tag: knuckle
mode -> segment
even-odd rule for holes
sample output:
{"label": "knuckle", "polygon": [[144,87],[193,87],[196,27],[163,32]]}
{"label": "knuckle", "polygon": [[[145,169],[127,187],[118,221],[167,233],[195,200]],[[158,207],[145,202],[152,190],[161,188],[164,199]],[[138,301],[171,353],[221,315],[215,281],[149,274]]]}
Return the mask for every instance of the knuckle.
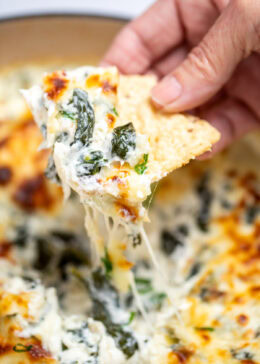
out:
{"label": "knuckle", "polygon": [[234,8],[237,19],[239,19],[239,23],[238,26],[241,26],[242,23],[245,29],[244,33],[241,37],[245,38],[246,48],[246,55],[250,54],[251,51],[259,49],[260,43],[260,1],[237,0],[233,0],[232,4]]}
{"label": "knuckle", "polygon": [[189,55],[188,58],[189,64],[190,62],[193,66],[194,72],[195,72],[197,77],[202,78],[205,82],[205,80],[210,83],[213,81],[215,81],[219,73],[218,70],[218,65],[216,61],[215,57],[213,57],[213,51],[203,40],[202,42],[199,46],[195,47]]}

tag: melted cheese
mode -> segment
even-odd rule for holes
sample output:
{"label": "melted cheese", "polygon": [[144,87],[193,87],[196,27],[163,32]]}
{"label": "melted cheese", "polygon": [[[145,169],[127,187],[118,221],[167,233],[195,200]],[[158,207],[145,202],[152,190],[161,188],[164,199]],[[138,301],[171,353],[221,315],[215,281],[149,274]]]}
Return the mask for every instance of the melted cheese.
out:
{"label": "melted cheese", "polygon": [[[101,321],[93,319],[92,300],[85,286],[71,275],[70,268],[75,267],[92,282],[91,273],[87,264],[86,239],[84,232],[84,211],[74,195],[67,201],[65,207],[61,209],[60,189],[46,180],[47,191],[53,187],[54,208],[46,209],[43,204],[35,203],[33,210],[29,210],[13,201],[13,193],[18,189],[16,182],[42,174],[46,164],[47,155],[42,156],[45,162],[36,163],[37,157],[36,151],[41,139],[36,127],[31,123],[29,127],[21,130],[31,130],[30,134],[18,131],[27,118],[22,117],[8,124],[4,123],[2,135],[13,141],[0,150],[0,160],[12,166],[14,178],[4,185],[0,185],[0,214],[1,218],[0,251],[0,363],[48,363],[74,364],[75,360],[80,364],[91,363],[140,364],[207,363],[254,364],[260,362],[259,330],[260,326],[259,265],[259,153],[253,146],[259,147],[258,135],[250,136],[249,141],[242,141],[210,162],[196,162],[176,172],[160,183],[150,209],[151,224],[145,227],[157,259],[170,279],[165,288],[160,275],[152,264],[144,244],[135,246],[128,244],[127,260],[136,262],[130,282],[134,282],[132,290],[119,294],[120,302],[115,303],[113,292],[99,290],[99,298],[106,302],[114,321],[134,335],[140,348],[128,359]],[[112,247],[111,260],[120,261],[120,251],[125,249],[122,245]],[[12,349],[18,343],[32,348],[28,351],[19,353]],[[132,311],[142,311],[144,306],[144,318],[137,313],[130,325],[126,324]],[[19,151],[24,150],[24,159],[20,158],[20,171],[16,168]],[[139,306],[131,297],[138,289]],[[111,231],[111,220],[105,219],[104,225]],[[35,195],[31,184],[27,190],[28,196]],[[171,301],[177,305],[179,312],[178,317]],[[39,261],[38,251],[44,260]],[[88,212],[94,219],[94,211]]]}

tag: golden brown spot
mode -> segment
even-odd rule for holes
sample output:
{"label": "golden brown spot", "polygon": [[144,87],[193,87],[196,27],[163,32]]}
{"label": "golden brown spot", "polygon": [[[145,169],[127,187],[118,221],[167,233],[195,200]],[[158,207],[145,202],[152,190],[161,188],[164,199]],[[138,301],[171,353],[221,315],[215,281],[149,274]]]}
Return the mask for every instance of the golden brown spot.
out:
{"label": "golden brown spot", "polygon": [[211,340],[210,336],[204,333],[205,334],[201,334],[202,339],[206,342],[209,342]]}
{"label": "golden brown spot", "polygon": [[[168,363],[171,364],[178,363],[183,364],[187,363],[190,357],[192,356],[193,352],[189,350],[184,347],[171,351],[168,355]],[[177,362],[176,360],[177,358]]]}
{"label": "golden brown spot", "polygon": [[1,242],[0,245],[0,257],[6,257],[8,256],[10,251],[12,247],[12,245],[10,243],[6,242]]}
{"label": "golden brown spot", "polygon": [[9,138],[10,137],[6,137],[0,141],[0,148],[4,147],[8,142]]}
{"label": "golden brown spot", "polygon": [[258,295],[260,299],[260,286],[254,286],[250,288],[250,292],[252,296],[258,297]]}
{"label": "golden brown spot", "polygon": [[100,75],[92,75],[88,77],[86,81],[86,87],[90,88],[93,87],[100,87]]}
{"label": "golden brown spot", "polygon": [[12,346],[9,344],[0,343],[0,355],[3,355],[12,350]]}
{"label": "golden brown spot", "polygon": [[246,315],[242,314],[238,315],[236,319],[237,319],[238,324],[241,324],[239,325],[244,326],[248,324],[249,319]]}
{"label": "golden brown spot", "polygon": [[243,360],[242,359],[241,364],[258,364],[254,361],[250,360]]}
{"label": "golden brown spot", "polygon": [[123,260],[118,261],[118,266],[124,269],[128,270],[132,268],[134,264],[130,262],[125,259]]}
{"label": "golden brown spot", "polygon": [[244,297],[240,296],[236,296],[233,300],[234,303],[237,304],[241,304],[245,303]]}
{"label": "golden brown spot", "polygon": [[230,178],[235,178],[237,175],[237,171],[235,169],[231,169],[226,172],[226,176]]}
{"label": "golden brown spot", "polygon": [[259,202],[260,200],[260,194],[256,187],[254,185],[257,179],[256,175],[252,172],[249,172],[243,176],[240,180],[240,184],[246,191],[255,201],[255,202]]}
{"label": "golden brown spot", "polygon": [[134,207],[125,205],[123,202],[117,202],[116,205],[116,207],[118,211],[120,216],[125,219],[129,220],[133,222],[137,220],[138,216],[138,212],[136,208]]}
{"label": "golden brown spot", "polygon": [[107,123],[110,128],[113,128],[114,125],[116,120],[115,116],[112,114],[108,113],[107,116],[107,120],[106,118]]}
{"label": "golden brown spot", "polygon": [[12,170],[7,166],[3,166],[1,167],[0,168],[0,185],[3,186],[7,185],[11,179],[12,177]]}
{"label": "golden brown spot", "polygon": [[110,84],[109,80],[104,80],[101,85],[102,87],[102,89],[104,93],[108,93],[113,92],[111,93],[116,93],[117,89],[117,86],[115,85]]}
{"label": "golden brown spot", "polygon": [[66,88],[68,83],[68,79],[65,78],[64,75],[55,72],[50,75],[47,75],[44,79],[45,92],[46,92],[49,98],[53,100],[57,100],[59,96],[61,96],[63,92],[64,92]]}
{"label": "golden brown spot", "polygon": [[37,208],[44,208],[48,209],[52,205],[53,199],[49,193],[47,187],[45,179],[42,174],[25,181],[19,186],[15,193],[13,197],[14,201],[22,208],[28,211],[32,211]]}

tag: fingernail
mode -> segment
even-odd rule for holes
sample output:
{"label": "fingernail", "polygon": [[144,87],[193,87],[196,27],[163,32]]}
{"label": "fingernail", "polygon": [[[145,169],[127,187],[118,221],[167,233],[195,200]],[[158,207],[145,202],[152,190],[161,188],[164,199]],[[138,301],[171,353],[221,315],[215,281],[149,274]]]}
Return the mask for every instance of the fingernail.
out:
{"label": "fingernail", "polygon": [[171,103],[177,99],[178,98],[179,98],[182,92],[182,87],[181,85],[174,76],[167,76],[156,86],[153,88],[152,93],[152,100],[160,107],[166,106],[166,105]]}

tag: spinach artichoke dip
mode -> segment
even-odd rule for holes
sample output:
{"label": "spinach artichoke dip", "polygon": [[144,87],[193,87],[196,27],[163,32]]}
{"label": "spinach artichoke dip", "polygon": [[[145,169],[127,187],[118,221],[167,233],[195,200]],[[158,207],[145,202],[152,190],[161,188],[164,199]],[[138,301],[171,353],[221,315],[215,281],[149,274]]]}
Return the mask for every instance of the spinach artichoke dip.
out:
{"label": "spinach artichoke dip", "polygon": [[[217,133],[201,121],[187,120],[184,116],[178,115],[174,127],[165,125],[165,133],[157,129],[154,112],[143,103],[137,110],[137,100],[145,99],[154,80],[121,79],[113,68],[105,73],[95,68],[59,75],[68,81],[64,90],[51,74],[44,76],[44,96],[42,100],[42,88],[34,88],[31,105],[41,99],[44,104],[33,113],[44,135],[44,140],[18,90],[40,83],[44,68],[32,65],[4,72],[0,76],[0,353],[0,363],[79,364],[142,364],[209,363],[254,364],[260,362],[260,295],[259,248],[260,230],[259,135],[250,135],[208,162],[193,161],[177,171],[170,172],[206,150],[217,140]],[[178,130],[179,117],[185,124],[179,132],[181,143],[167,139],[170,128]],[[144,240],[143,224],[159,269],[154,265]],[[152,199],[148,198],[153,181],[157,184]],[[113,175],[127,182],[127,186],[119,184]],[[92,249],[87,233],[95,243],[96,251]],[[115,85],[118,92],[101,90],[110,88]],[[147,212],[144,201],[149,204],[149,224]],[[123,134],[123,143],[116,143]],[[93,255],[98,260],[93,267]],[[71,85],[72,79],[77,79],[76,84]],[[84,87],[80,84],[84,74]],[[148,114],[150,122],[145,123]]]}
{"label": "spinach artichoke dip", "polygon": [[150,186],[175,168],[186,163],[193,157],[209,149],[218,138],[218,132],[204,121],[191,117],[180,115],[156,120],[161,116],[155,114],[149,102],[149,93],[156,80],[150,76],[120,76],[116,67],[104,68],[90,67],[86,66],[69,71],[57,71],[44,75],[41,86],[35,86],[23,93],[41,130],[46,138],[46,148],[52,148],[52,153],[49,162],[49,174],[58,172],[54,179],[60,178],[66,197],[71,188],[79,194],[86,211],[86,227],[97,253],[97,263],[108,254],[114,263],[113,278],[118,288],[127,292],[132,276],[131,271],[132,263],[128,261],[123,253],[128,245],[126,239],[133,241],[144,240],[157,267],[157,263],[147,238],[142,227],[142,222],[147,220],[147,209],[142,205],[151,192]]}

